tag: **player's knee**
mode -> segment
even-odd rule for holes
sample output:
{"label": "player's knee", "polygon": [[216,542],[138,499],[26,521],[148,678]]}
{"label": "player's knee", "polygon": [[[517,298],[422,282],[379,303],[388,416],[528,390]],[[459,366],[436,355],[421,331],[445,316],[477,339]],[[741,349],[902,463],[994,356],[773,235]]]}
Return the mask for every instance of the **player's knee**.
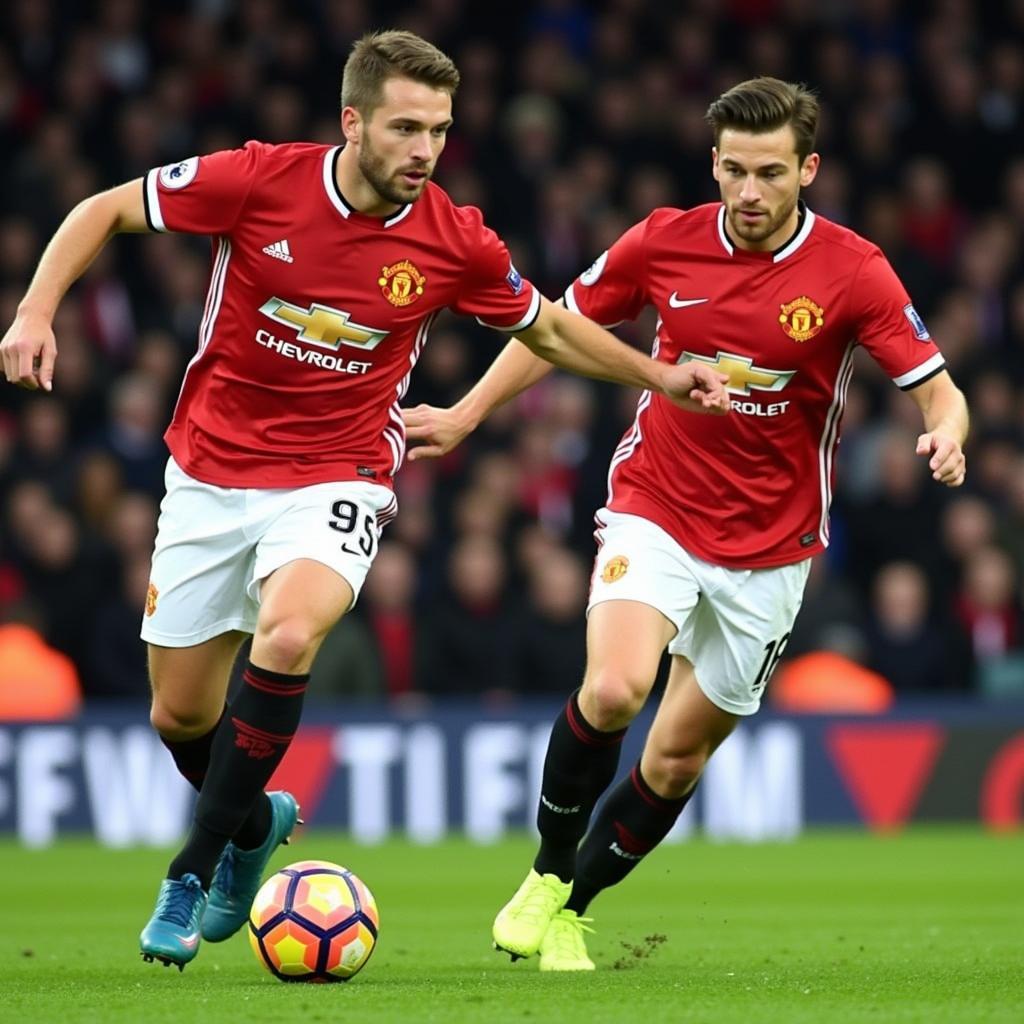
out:
{"label": "player's knee", "polygon": [[612,668],[603,668],[587,674],[579,700],[581,709],[587,719],[595,728],[606,731],[623,728],[629,724],[642,708],[650,687],[649,683],[635,679],[627,673]]}
{"label": "player's knee", "polygon": [[654,791],[668,799],[678,799],[687,793],[697,782],[707,762],[707,756],[704,750],[680,753],[663,753],[645,758],[645,778]]}
{"label": "player's knee", "polygon": [[173,741],[184,741],[204,735],[216,724],[216,716],[212,720],[204,708],[192,707],[163,700],[155,696],[150,711],[150,722],[157,733],[165,739]]}
{"label": "player's knee", "polygon": [[267,670],[286,673],[300,672],[307,665],[322,639],[322,633],[309,621],[299,617],[284,617],[259,627],[253,643],[253,662]]}

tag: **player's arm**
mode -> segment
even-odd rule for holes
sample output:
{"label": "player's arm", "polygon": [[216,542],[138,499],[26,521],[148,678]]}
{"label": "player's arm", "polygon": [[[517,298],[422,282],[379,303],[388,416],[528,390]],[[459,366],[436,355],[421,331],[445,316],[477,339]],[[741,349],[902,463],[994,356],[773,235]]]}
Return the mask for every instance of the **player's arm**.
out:
{"label": "player's arm", "polygon": [[425,443],[409,452],[409,459],[441,456],[454,448],[494,410],[539,381],[556,366],[581,375],[663,393],[676,404],[691,411],[725,414],[731,405],[723,386],[728,377],[699,362],[670,365],[658,362],[627,345],[589,319],[568,310],[561,304],[542,299],[540,312],[533,325],[513,338],[467,395],[448,410],[422,405],[403,411],[408,439]]}
{"label": "player's arm", "polygon": [[929,458],[929,467],[935,480],[951,487],[960,486],[964,481],[966,469],[965,458],[962,449],[968,433],[969,425],[968,409],[964,396],[954,383],[948,372],[944,370],[908,391],[923,413],[925,432],[918,438],[916,452]]}
{"label": "player's arm", "polygon": [[537,356],[524,344],[513,337],[499,354],[483,376],[461,400],[446,409],[424,404],[402,410],[408,440],[421,443],[408,452],[408,460],[441,456],[452,450],[498,407],[537,383],[554,368],[553,364]]}
{"label": "player's arm", "polygon": [[138,179],[83,200],[69,213],[45,249],[29,287],[18,307],[16,317],[0,344],[4,373],[7,380],[25,388],[51,390],[56,351],[52,323],[57,307],[71,285],[81,276],[114,234],[124,232],[143,232],[148,230],[145,214],[142,181]]}

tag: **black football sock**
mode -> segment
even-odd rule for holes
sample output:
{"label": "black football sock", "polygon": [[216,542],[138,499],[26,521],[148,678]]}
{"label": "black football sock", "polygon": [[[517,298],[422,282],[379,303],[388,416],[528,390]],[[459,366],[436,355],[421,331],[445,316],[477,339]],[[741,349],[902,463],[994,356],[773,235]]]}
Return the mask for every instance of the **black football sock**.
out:
{"label": "black football sock", "polygon": [[666,799],[655,793],[642,777],[639,762],[628,775],[611,790],[579,850],[573,890],[566,906],[581,916],[598,892],[621,881],[669,832],[694,791],[695,787],[682,797],[675,799]]}
{"label": "black football sock", "polygon": [[570,698],[562,714],[556,719],[549,743],[544,765],[537,820],[542,842],[533,867],[539,874],[554,873],[565,883],[573,879],[577,847],[586,830],[594,805],[615,776],[625,729],[604,733],[589,724],[580,711],[577,690]]}
{"label": "black football sock", "polygon": [[209,766],[196,806],[193,825],[185,845],[169,867],[168,878],[177,879],[189,872],[198,876],[207,891],[217,862],[224,847],[239,831],[285,753],[298,726],[309,674],[293,675],[261,669],[249,661],[243,676],[243,684],[227,715],[222,720],[213,739]]}
{"label": "black football sock", "polygon": [[[214,736],[227,711],[227,707],[215,726],[206,734],[189,740],[179,741],[160,736],[161,741],[170,753],[179,772],[196,790],[200,791],[207,772]],[[252,849],[260,845],[268,834],[271,822],[271,805],[265,793],[261,793],[251,812],[232,840],[242,849]]]}

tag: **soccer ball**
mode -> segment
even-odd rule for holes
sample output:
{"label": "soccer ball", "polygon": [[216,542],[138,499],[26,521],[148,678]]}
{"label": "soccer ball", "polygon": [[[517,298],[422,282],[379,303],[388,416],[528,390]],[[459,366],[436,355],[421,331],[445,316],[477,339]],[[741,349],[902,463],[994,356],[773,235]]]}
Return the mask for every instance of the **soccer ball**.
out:
{"label": "soccer ball", "polygon": [[267,880],[256,895],[249,915],[249,940],[256,957],[265,968],[281,981],[324,982],[348,981],[366,964],[375,946],[379,927],[379,915],[373,895],[357,876],[342,866],[324,861],[309,860],[295,863],[283,868]]}

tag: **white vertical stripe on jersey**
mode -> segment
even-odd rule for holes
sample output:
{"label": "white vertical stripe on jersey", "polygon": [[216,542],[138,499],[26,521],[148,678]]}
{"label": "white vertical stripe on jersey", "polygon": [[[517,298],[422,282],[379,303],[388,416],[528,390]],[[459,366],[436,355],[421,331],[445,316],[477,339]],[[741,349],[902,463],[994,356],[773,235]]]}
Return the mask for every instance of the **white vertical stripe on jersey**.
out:
{"label": "white vertical stripe on jersey", "polygon": [[219,237],[216,255],[207,294],[203,317],[199,328],[196,352],[187,365],[183,375],[175,410],[183,392],[189,372],[201,357],[212,335],[214,326],[220,307],[231,249],[230,241],[224,237]]}
{"label": "white vertical stripe on jersey", "polygon": [[835,451],[838,441],[840,423],[845,404],[847,390],[853,371],[853,357],[854,345],[848,345],[838,370],[833,398],[827,414],[818,453],[821,508],[818,536],[822,544],[827,546],[829,542],[829,531],[828,514],[832,496],[831,483],[831,474]]}
{"label": "white vertical stripe on jersey", "polygon": [[653,395],[650,391],[644,391],[639,399],[636,416],[632,427],[616,450],[609,466],[607,482],[608,492],[606,504],[610,506],[613,500],[613,478],[616,468],[622,463],[629,459],[643,440],[643,436],[640,426],[640,419],[643,412],[649,405]]}
{"label": "white vertical stripe on jersey", "polygon": [[394,425],[383,429],[383,435],[391,447],[394,457],[392,476],[398,471],[404,458],[406,446],[404,421],[401,415],[401,402],[405,395],[409,385],[412,372],[426,342],[431,327],[440,310],[426,316],[421,323],[409,356],[410,368],[396,387],[397,398],[389,409],[389,418]]}
{"label": "white vertical stripe on jersey", "polygon": [[[607,499],[606,503],[610,508],[613,498],[613,477],[615,469],[632,455],[643,439],[640,421],[642,414],[650,404],[652,397],[652,391],[645,390],[641,395],[638,401],[637,410],[632,428],[623,438],[613,455],[609,468],[607,480]],[[650,358],[657,360],[660,349],[660,336],[658,332],[661,326],[661,319],[659,316]]]}
{"label": "white vertical stripe on jersey", "polygon": [[146,191],[149,209],[150,219],[155,229],[160,232],[166,232],[167,230],[162,214],[159,201],[159,195],[157,184],[158,176],[160,168],[154,168],[146,174]]}

